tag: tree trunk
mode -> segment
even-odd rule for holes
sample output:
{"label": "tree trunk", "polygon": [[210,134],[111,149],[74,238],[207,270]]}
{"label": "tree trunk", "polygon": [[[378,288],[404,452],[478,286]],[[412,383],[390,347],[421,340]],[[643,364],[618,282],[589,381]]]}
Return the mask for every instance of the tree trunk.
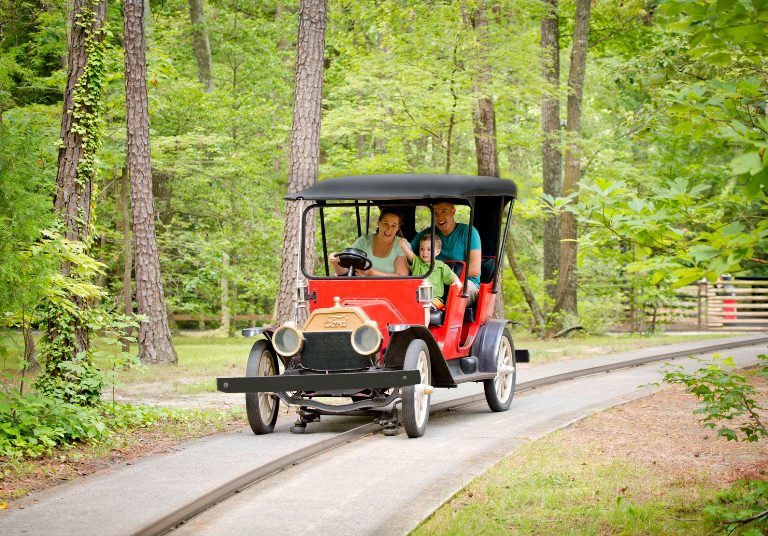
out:
{"label": "tree trunk", "polygon": [[[300,0],[295,75],[295,85],[290,152],[290,162],[287,193],[291,194],[309,187],[317,182],[319,170],[320,134],[322,111],[322,98],[324,63],[325,34],[327,15],[327,0]],[[294,318],[292,298],[295,281],[300,240],[300,217],[303,207],[301,202],[289,202],[286,208],[280,284],[275,314],[278,325]],[[306,231],[306,266],[314,266],[314,219],[310,217]]]}
{"label": "tree trunk", "polygon": [[[485,176],[498,177],[499,173],[496,167],[496,139],[493,101],[491,96],[485,94],[477,100],[473,109],[473,121],[478,175]],[[477,94],[482,94],[488,91],[491,84],[491,67],[488,61],[488,57],[490,45],[488,31],[488,21],[486,15],[486,0],[479,0],[476,9],[471,18],[476,34],[476,54],[474,61],[475,79],[473,85],[473,91]]]}
{"label": "tree trunk", "polygon": [[[123,284],[123,289],[122,294],[124,315],[129,316],[133,315],[131,278],[133,261],[131,239],[131,226],[129,210],[129,188],[128,171],[127,166],[123,168],[121,179],[120,205],[122,221],[122,226],[124,257]],[[130,352],[130,341],[123,339],[122,344],[122,350],[125,352]],[[130,328],[125,334],[131,335]]]}
{"label": "tree trunk", "polygon": [[[567,147],[565,157],[565,172],[562,195],[567,196],[573,193],[578,193],[578,183],[580,179],[580,148],[582,101],[588,44],[591,3],[590,0],[577,0],[576,7],[574,38],[571,55],[570,71],[568,84],[570,89],[567,104]],[[566,211],[561,214],[561,241],[560,248],[557,299],[556,309],[574,317],[578,315],[577,304],[577,228],[574,214]],[[577,203],[576,197],[569,203]]]}
{"label": "tree trunk", "polygon": [[138,339],[140,360],[146,364],[176,364],[178,360],[174,347],[167,320],[155,228],[152,189],[150,140],[146,67],[146,46],[144,32],[144,10],[143,0],[124,0],[124,31],[127,143],[127,160],[130,179],[131,206],[135,260],[137,314],[148,316],[148,320],[140,324]]}
{"label": "tree trunk", "polygon": [[197,66],[198,81],[202,84],[205,93],[210,93],[214,90],[214,86],[212,74],[212,59],[206,21],[203,7],[202,0],[189,0],[189,5],[190,17],[193,33],[193,48]]}
{"label": "tree trunk", "polygon": [[534,293],[516,259],[516,246],[513,237],[509,236],[506,241],[505,248],[506,257],[522,291],[528,304],[532,314],[536,333],[540,337],[544,336],[545,327],[547,322],[545,318],[542,310],[537,301]]}
{"label": "tree trunk", "polygon": [[[562,191],[562,159],[559,146],[560,112],[558,92],[560,73],[559,58],[560,52],[558,18],[558,0],[543,0],[549,13],[541,18],[541,40],[543,67],[543,76],[551,86],[552,94],[547,94],[542,97],[542,159],[543,193],[556,198],[560,196]],[[560,222],[557,216],[549,215],[544,219],[543,238],[543,273],[547,294],[552,300],[556,300],[556,273],[559,267],[560,235]]]}
{"label": "tree trunk", "polygon": [[32,333],[32,328],[30,322],[26,320],[24,320],[22,327],[25,345],[24,350],[24,357],[27,364],[27,369],[31,372],[37,372],[40,368],[40,364],[37,358],[34,339]]}
{"label": "tree trunk", "polygon": [[230,256],[227,252],[222,253],[222,271],[220,281],[220,293],[222,318],[221,325],[219,329],[225,335],[229,335],[231,319],[230,316],[229,293],[229,280]]}
{"label": "tree trunk", "polygon": [[[85,145],[83,136],[79,129],[73,128],[79,122],[75,115],[82,116],[99,113],[98,99],[80,99],[76,102],[76,94],[83,78],[90,55],[86,42],[90,34],[94,36],[96,41],[100,43],[104,34],[100,32],[106,16],[107,5],[105,0],[96,4],[88,27],[84,27],[81,22],[85,14],[93,4],[90,0],[75,0],[72,13],[72,25],[70,39],[70,51],[68,55],[67,82],[65,90],[61,134],[54,202],[54,208],[62,219],[65,238],[71,241],[85,241],[89,235],[93,170],[85,171],[87,177],[77,173],[83,159],[94,156]],[[69,276],[68,265],[65,269],[65,275]]]}
{"label": "tree trunk", "polygon": [[[61,221],[64,239],[75,242],[87,242],[90,230],[92,185],[95,172],[94,158],[98,147],[93,144],[97,133],[92,131],[96,126],[86,127],[82,123],[101,114],[101,95],[82,95],[83,91],[94,91],[92,78],[99,75],[85,71],[91,55],[88,43],[102,43],[104,35],[102,30],[107,10],[106,0],[101,1],[95,5],[89,0],[74,0],[71,12],[72,25],[70,31],[67,64],[67,80],[65,88],[61,129],[61,145],[59,149],[57,174],[54,196],[54,209]],[[53,357],[52,361],[72,359],[89,348],[88,328],[73,319],[74,345],[72,356],[61,355]],[[47,335],[48,340],[56,340],[58,329],[54,322],[48,322]],[[65,261],[61,266],[63,275],[68,278],[71,274],[71,264]],[[88,307],[82,298],[72,297],[74,305],[81,309]],[[82,128],[88,128],[91,139],[84,137]]]}
{"label": "tree trunk", "polygon": [[[476,8],[469,19],[475,31],[476,45],[476,53],[473,61],[475,74],[473,82],[473,92],[482,96],[477,99],[472,113],[478,175],[483,176],[499,177],[495,123],[494,106],[493,99],[488,93],[491,83],[492,72],[488,57],[490,49],[490,44],[485,0],[479,0]],[[503,320],[505,313],[502,286],[496,295],[492,317]],[[452,129],[453,116],[448,129]],[[454,97],[454,107],[457,102]],[[448,166],[450,161],[447,155]]]}

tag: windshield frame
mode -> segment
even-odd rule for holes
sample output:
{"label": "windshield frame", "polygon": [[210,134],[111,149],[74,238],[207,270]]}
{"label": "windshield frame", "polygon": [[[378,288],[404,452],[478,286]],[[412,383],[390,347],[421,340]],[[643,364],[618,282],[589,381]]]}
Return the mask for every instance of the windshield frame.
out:
{"label": "windshield frame", "polygon": [[[388,280],[401,279],[420,280],[428,278],[433,272],[435,263],[435,214],[432,204],[423,200],[417,201],[367,201],[363,202],[355,201],[343,203],[337,202],[329,203],[322,201],[312,203],[303,210],[300,225],[301,230],[300,263],[301,274],[309,280],[337,280],[341,279],[352,280],[359,278],[366,280]],[[409,206],[421,206],[429,209],[431,222],[430,228],[431,232],[431,255],[429,271],[425,274],[416,276],[412,275],[404,276],[397,275],[389,276],[344,276],[330,275],[328,267],[328,256],[324,217],[324,209],[334,207],[355,207],[358,214],[358,228],[360,232],[359,207],[367,207],[369,211],[371,206],[381,207],[390,206],[396,207]],[[327,275],[323,276],[311,275],[307,273],[305,265],[306,255],[302,254],[306,251],[306,217],[311,209],[320,209],[321,236],[325,266]]]}

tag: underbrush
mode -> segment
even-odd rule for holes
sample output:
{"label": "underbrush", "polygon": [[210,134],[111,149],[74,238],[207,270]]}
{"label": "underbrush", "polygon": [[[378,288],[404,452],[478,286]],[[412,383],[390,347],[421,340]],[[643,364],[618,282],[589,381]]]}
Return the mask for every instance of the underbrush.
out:
{"label": "underbrush", "polygon": [[150,428],[162,422],[179,424],[192,422],[206,424],[226,420],[231,412],[209,412],[198,410],[176,409],[127,404],[101,403],[94,406],[77,406],[57,398],[52,398],[36,394],[29,394],[0,400],[0,456],[10,458],[35,457],[52,454],[54,448],[71,446],[77,443],[100,443],[115,435],[139,428]]}

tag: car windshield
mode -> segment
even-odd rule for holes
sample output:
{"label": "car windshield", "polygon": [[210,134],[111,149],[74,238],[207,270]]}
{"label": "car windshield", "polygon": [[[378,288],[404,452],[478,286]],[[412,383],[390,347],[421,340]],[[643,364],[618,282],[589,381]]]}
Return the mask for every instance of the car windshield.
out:
{"label": "car windshield", "polygon": [[[400,204],[378,204],[362,202],[356,205],[352,203],[332,203],[309,206],[304,217],[304,224],[308,229],[313,226],[314,241],[311,248],[305,244],[302,262],[305,275],[311,278],[347,275],[350,262],[358,262],[356,274],[377,277],[412,277],[407,266],[407,249],[418,231],[432,226],[432,206],[418,205],[414,202],[404,202]],[[337,255],[350,248],[363,251],[370,261],[371,267],[353,256],[347,256],[339,262]],[[466,214],[462,219],[468,220],[469,207],[461,207]],[[407,245],[400,241],[405,238]]]}

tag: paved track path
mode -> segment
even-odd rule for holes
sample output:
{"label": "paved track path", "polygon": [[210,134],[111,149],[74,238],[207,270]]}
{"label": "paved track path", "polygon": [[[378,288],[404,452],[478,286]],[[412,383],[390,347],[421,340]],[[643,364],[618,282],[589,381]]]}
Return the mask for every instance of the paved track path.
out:
{"label": "paved track path", "polygon": [[[469,481],[524,442],[547,433],[594,412],[655,392],[654,388],[637,389],[639,385],[659,380],[659,363],[580,379],[518,394],[508,412],[494,414],[482,403],[431,416],[426,437],[410,440],[403,434],[396,437],[370,436],[318,456],[264,480],[189,521],[174,534],[299,534],[311,531],[317,534],[405,534]],[[0,513],[0,533],[6,536],[18,534],[127,536],[152,521],[245,472],[285,454],[369,421],[365,419],[323,417],[323,423],[310,424],[306,436],[287,433],[293,418],[280,419],[275,434],[257,437],[246,431],[218,435],[181,445],[170,454],[145,457],[101,473],[31,496]],[[680,349],[694,351],[706,345],[699,341],[623,354],[520,369],[519,382],[586,367]],[[450,390],[437,390],[432,403],[482,391],[482,386],[473,384]],[[741,365],[753,364],[764,345],[725,351]]]}

